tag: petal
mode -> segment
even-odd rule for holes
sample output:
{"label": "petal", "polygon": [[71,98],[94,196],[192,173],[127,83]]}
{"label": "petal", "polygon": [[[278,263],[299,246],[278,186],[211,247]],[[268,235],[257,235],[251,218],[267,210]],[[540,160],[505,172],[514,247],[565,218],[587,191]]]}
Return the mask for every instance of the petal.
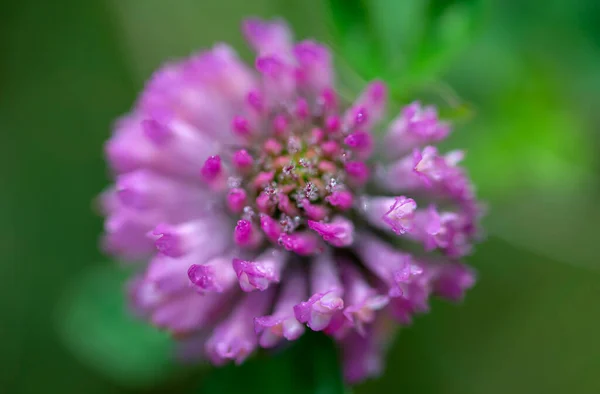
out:
{"label": "petal", "polygon": [[400,114],[393,120],[388,130],[384,140],[387,153],[390,158],[397,158],[417,147],[423,146],[441,141],[446,138],[450,131],[450,128],[448,124],[439,120],[435,107],[422,107],[419,102],[415,102],[402,109]]}
{"label": "petal", "polygon": [[259,338],[259,344],[266,348],[274,346],[284,338],[291,341],[300,337],[304,331],[304,325],[297,320],[294,314],[294,305],[302,301],[306,296],[306,278],[304,273],[300,270],[292,270],[284,282],[281,292],[275,306],[273,314],[255,318],[255,330]]}
{"label": "petal", "polygon": [[222,293],[232,288],[237,281],[237,276],[231,266],[231,262],[235,253],[225,254],[214,257],[202,264],[192,264],[188,270],[188,276],[190,280],[197,288],[201,293]]}
{"label": "petal", "polygon": [[222,365],[230,360],[234,360],[236,364],[240,364],[257,348],[258,344],[256,336],[253,327],[253,318],[264,314],[267,310],[274,294],[272,290],[264,292],[253,292],[244,296],[228,317],[215,328],[212,334],[208,339],[205,346],[205,350],[208,356],[215,365]]}
{"label": "petal", "polygon": [[294,306],[294,313],[299,322],[306,323],[313,331],[320,331],[326,329],[332,321],[334,315],[340,314],[344,307],[344,303],[342,298],[343,292],[343,288],[337,270],[335,263],[331,257],[327,254],[320,254],[314,261],[311,268],[311,291],[313,294],[306,302],[302,302]]}
{"label": "petal", "polygon": [[375,320],[376,312],[382,309],[388,304],[389,300],[387,296],[379,294],[368,283],[364,277],[352,263],[348,263],[343,266],[343,275],[346,291],[344,315],[352,324],[361,335],[366,335],[366,331],[365,326],[371,323]]}
{"label": "petal", "polygon": [[279,244],[283,246],[286,250],[291,251],[303,256],[312,255],[322,250],[322,246],[318,238],[315,234],[307,232],[297,232],[290,234],[282,233],[279,238]]}
{"label": "petal", "polygon": [[308,220],[308,227],[318,233],[323,239],[325,241],[336,247],[343,247],[351,245],[354,239],[354,226],[352,222],[342,216],[338,216],[329,223],[312,221],[313,220]]}
{"label": "petal", "polygon": [[258,257],[255,261],[248,261],[234,258],[232,264],[239,281],[240,286],[244,292],[248,292],[256,290],[265,291],[272,283],[279,283],[281,274],[286,264],[286,253],[280,250],[273,249],[269,249]]}
{"label": "petal", "polygon": [[383,117],[387,103],[387,87],[382,81],[375,81],[370,83],[359,97],[347,111],[344,115],[344,125],[351,129],[358,126],[369,128],[377,123]]}
{"label": "petal", "polygon": [[246,39],[250,44],[260,55],[273,54],[285,54],[291,50],[292,44],[292,35],[288,26],[284,21],[278,19],[270,21],[267,21],[254,18],[244,19],[242,29]]}
{"label": "petal", "polygon": [[331,61],[331,54],[327,48],[313,41],[303,41],[295,45],[293,51],[299,66],[297,76],[297,80],[300,87],[305,88],[314,93],[320,93],[325,89],[331,87],[333,83],[333,71]]}

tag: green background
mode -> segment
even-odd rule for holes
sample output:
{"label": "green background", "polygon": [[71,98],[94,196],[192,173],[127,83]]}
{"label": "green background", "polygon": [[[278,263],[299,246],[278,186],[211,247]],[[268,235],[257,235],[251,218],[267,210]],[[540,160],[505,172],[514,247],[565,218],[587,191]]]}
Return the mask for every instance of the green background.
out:
{"label": "green background", "polygon": [[101,151],[114,118],[127,111],[146,78],[162,62],[222,40],[230,43],[250,58],[239,32],[239,21],[247,15],[286,17],[299,36],[323,39],[335,47],[345,89],[353,93],[364,78],[381,76],[390,81],[397,102],[419,97],[439,103],[447,115],[457,117],[457,126],[446,146],[467,148],[467,165],[491,211],[485,222],[489,237],[468,260],[479,272],[480,280],[460,307],[434,301],[432,314],[418,318],[413,326],[402,331],[389,355],[386,375],[352,389],[357,393],[600,393],[600,344],[600,235],[598,231],[600,186],[600,2],[593,0],[420,1],[416,0],[331,1],[307,0],[202,1],[198,0],[4,0],[0,2],[0,306],[0,393],[90,393],[219,392],[240,390],[250,372],[274,387],[304,376],[300,360],[321,371],[311,356],[296,356],[293,369],[284,369],[285,354],[281,363],[259,360],[245,369],[228,368],[215,372],[202,367],[177,367],[168,360],[169,343],[164,336],[127,318],[121,309],[121,274],[97,249],[103,220],[93,212],[92,200],[109,182]]}

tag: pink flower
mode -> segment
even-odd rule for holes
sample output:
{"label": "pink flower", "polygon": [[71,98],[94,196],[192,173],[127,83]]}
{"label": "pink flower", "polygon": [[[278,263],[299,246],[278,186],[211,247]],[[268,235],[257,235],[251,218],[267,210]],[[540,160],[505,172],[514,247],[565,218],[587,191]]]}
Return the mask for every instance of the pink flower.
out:
{"label": "pink flower", "polygon": [[[149,261],[130,285],[130,298],[137,314],[179,338],[207,337],[203,346],[189,344],[188,357],[200,348],[213,363],[242,362],[260,347],[270,347],[299,338],[307,328],[333,336],[343,351],[345,378],[352,383],[380,373],[384,366],[383,355],[391,334],[390,321],[408,325],[415,314],[427,312],[430,294],[458,301],[475,280],[474,272],[457,260],[469,253],[478,234],[480,210],[469,179],[459,164],[463,154],[458,151],[443,155],[432,145],[447,137],[450,126],[439,120],[435,109],[415,103],[404,108],[388,129],[384,139],[387,151],[374,157],[376,129],[386,112],[387,90],[385,83],[375,80],[347,109],[341,108],[333,81],[332,57],[326,46],[313,41],[294,42],[284,21],[244,21],[243,32],[258,56],[253,68],[243,64],[231,48],[222,44],[188,58],[165,65],[153,75],[130,112],[118,121],[105,150],[116,183],[101,196],[106,218],[104,244],[107,251],[129,261]],[[413,254],[388,241],[395,236],[421,247],[424,253]],[[386,155],[392,162],[379,162]]]}

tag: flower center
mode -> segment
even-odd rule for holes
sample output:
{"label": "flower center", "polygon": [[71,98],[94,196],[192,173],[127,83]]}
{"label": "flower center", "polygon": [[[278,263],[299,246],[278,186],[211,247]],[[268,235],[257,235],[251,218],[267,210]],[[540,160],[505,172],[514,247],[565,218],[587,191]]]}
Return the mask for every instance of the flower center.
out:
{"label": "flower center", "polygon": [[[294,110],[281,108],[262,115],[260,121],[262,132],[253,133],[247,121],[239,116],[233,122],[234,131],[249,135],[248,148],[236,151],[232,158],[235,175],[229,177],[228,205],[232,211],[239,214],[241,219],[237,227],[244,228],[253,224],[261,227],[271,241],[281,243],[278,234],[290,234],[307,228],[307,220],[329,222],[334,214],[348,210],[353,206],[355,190],[362,185],[367,169],[354,147],[360,145],[361,132],[356,130],[356,125],[344,127],[338,115],[322,108],[311,112],[303,99],[299,99]],[[272,233],[265,229],[266,220],[270,226]]]}

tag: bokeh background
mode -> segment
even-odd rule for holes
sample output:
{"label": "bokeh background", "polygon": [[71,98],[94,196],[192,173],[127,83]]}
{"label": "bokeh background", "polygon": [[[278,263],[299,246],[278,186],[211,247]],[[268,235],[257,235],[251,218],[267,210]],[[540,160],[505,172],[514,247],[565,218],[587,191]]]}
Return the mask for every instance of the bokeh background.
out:
{"label": "bokeh background", "polygon": [[[249,59],[238,25],[246,15],[287,17],[298,36],[327,40],[335,50],[344,88],[349,92],[359,90],[364,80],[378,75],[391,82],[397,106],[417,97],[437,104],[457,125],[447,147],[466,147],[466,163],[491,211],[485,222],[489,237],[467,261],[479,270],[480,280],[460,307],[434,301],[432,314],[418,318],[412,327],[403,329],[389,355],[385,376],[354,388],[354,393],[579,393],[600,393],[600,231],[600,159],[600,3],[596,0],[250,0],[1,0],[0,5],[0,337],[0,393],[191,393],[257,390],[246,378],[254,373],[275,387],[303,377],[301,364],[282,372],[286,361],[254,363],[242,371],[232,367],[215,373],[209,367],[178,367],[169,360],[170,343],[165,336],[128,318],[123,312],[120,290],[124,273],[101,254],[97,247],[103,221],[93,210],[92,199],[109,182],[101,151],[115,117],[127,111],[144,82],[160,63],[223,40],[231,43]],[[318,366],[318,360],[306,356],[305,363]]]}

